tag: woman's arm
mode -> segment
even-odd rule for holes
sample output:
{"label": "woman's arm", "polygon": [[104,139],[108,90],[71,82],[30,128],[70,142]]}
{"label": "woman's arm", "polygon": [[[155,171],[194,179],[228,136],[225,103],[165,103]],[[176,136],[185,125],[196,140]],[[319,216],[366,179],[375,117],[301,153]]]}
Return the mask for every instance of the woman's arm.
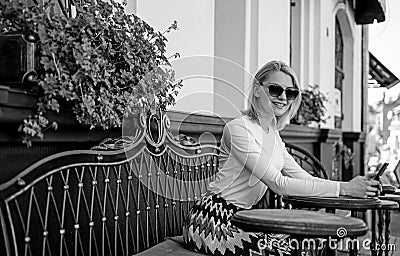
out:
{"label": "woman's arm", "polygon": [[[282,195],[314,196],[339,197],[340,185],[338,182],[326,180],[318,181],[293,178],[282,175],[281,170],[277,169],[273,163],[274,157],[279,157],[279,154],[282,154],[282,150],[278,147],[277,143],[280,143],[276,136],[271,136],[272,140],[263,141],[262,144],[267,145],[268,151],[263,150],[263,146],[256,142],[249,127],[244,123],[233,123],[226,127],[224,134],[224,140],[230,150],[231,157],[235,157],[243,166],[244,171],[249,170],[255,178],[263,182],[275,192]],[[277,132],[272,130],[269,132]],[[272,151],[275,147],[275,152]]]}
{"label": "woman's arm", "polygon": [[303,169],[295,160],[292,155],[288,152],[283,143],[283,154],[284,164],[282,172],[285,175],[293,178],[310,180],[319,181],[325,181],[326,179],[321,178],[313,176]]}
{"label": "woman's arm", "polygon": [[[340,183],[339,195],[347,195],[357,197],[376,196],[376,194],[381,188],[380,183],[375,181],[370,177],[366,176],[364,177],[358,176],[347,182],[337,182]],[[303,169],[301,167],[287,151],[285,147],[283,147],[285,152],[284,153],[284,166],[282,172],[286,175],[293,178],[314,180],[315,181],[324,181],[325,179],[315,177],[311,175]]]}

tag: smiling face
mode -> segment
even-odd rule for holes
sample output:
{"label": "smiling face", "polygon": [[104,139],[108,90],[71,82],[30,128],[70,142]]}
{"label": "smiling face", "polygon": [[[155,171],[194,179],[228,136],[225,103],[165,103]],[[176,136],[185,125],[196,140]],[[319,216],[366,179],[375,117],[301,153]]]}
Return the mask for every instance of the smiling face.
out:
{"label": "smiling face", "polygon": [[275,116],[278,117],[282,116],[289,108],[293,100],[288,100],[285,92],[284,92],[278,96],[273,96],[269,93],[269,89],[268,89],[270,85],[280,86],[284,89],[289,88],[289,87],[294,88],[292,78],[287,74],[283,72],[279,71],[275,71],[270,73],[267,78],[263,81],[261,86],[264,92],[260,96],[262,100],[267,100],[262,98],[267,96],[271,103]]}

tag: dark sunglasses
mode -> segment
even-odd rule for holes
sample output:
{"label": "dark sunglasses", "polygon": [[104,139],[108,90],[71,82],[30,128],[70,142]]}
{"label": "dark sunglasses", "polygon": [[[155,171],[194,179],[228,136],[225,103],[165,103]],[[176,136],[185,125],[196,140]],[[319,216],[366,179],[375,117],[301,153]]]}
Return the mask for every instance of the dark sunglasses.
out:
{"label": "dark sunglasses", "polygon": [[291,87],[289,87],[285,89],[281,86],[276,84],[269,84],[268,86],[268,90],[269,94],[273,97],[279,97],[284,91],[287,99],[290,100],[294,100],[299,94],[299,90],[295,88]]}

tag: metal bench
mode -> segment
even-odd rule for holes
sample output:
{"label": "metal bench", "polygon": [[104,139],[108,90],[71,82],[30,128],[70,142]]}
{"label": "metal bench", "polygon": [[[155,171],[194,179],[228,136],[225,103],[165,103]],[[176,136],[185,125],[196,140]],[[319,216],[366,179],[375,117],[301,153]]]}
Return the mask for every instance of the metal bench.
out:
{"label": "metal bench", "polygon": [[[218,147],[214,145],[192,147],[179,144],[169,132],[169,120],[166,115],[161,116],[153,115],[147,117],[142,115],[136,122],[137,130],[134,137],[125,137],[115,141],[109,141],[94,150],[80,150],[64,152],[49,156],[28,167],[6,183],[0,185],[0,190],[2,239],[0,243],[1,255],[116,255],[120,256],[136,254],[164,241],[166,237],[180,235],[183,220],[195,199],[204,193],[206,184],[218,170]],[[157,119],[158,131],[153,130],[149,127]]]}
{"label": "metal bench", "polygon": [[[106,141],[92,150],[79,150],[63,152],[46,157],[18,173],[15,177],[0,185],[0,212],[1,228],[0,249],[1,255],[116,255],[120,256],[138,254],[158,244],[172,244],[171,240],[164,242],[166,238],[181,235],[182,223],[193,203],[205,190],[207,184],[218,170],[218,158],[219,150],[216,145],[183,145],[169,131],[170,122],[166,115],[158,113],[147,116],[142,115],[133,121],[132,127],[138,127],[130,136]],[[293,148],[292,155],[302,149],[288,143],[287,148]],[[305,160],[314,156],[296,158],[305,168]]]}

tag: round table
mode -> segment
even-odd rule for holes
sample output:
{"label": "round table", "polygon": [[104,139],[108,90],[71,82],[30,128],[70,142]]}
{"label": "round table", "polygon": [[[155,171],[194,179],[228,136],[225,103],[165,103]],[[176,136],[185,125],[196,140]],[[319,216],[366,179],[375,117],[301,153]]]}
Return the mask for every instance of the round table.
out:
{"label": "round table", "polygon": [[[390,229],[391,215],[391,211],[399,208],[400,200],[400,195],[396,194],[386,194],[383,196],[379,196],[379,198],[382,202],[386,203],[382,205],[382,208],[378,210],[378,227],[379,231],[378,244],[381,245],[383,244],[383,240],[385,241],[385,248],[388,250],[385,250],[385,255],[388,256],[390,252],[388,248],[389,248],[388,243],[390,239]],[[385,236],[384,234],[385,239],[383,239],[383,235],[382,236],[383,228],[385,231]],[[378,255],[382,255],[382,250],[378,251]]]}
{"label": "round table", "polygon": [[396,189],[396,187],[391,185],[384,184],[383,186],[382,184],[382,195],[386,194],[390,194],[395,193]]}
{"label": "round table", "polygon": [[232,218],[231,222],[245,231],[271,233],[280,233],[289,234],[293,236],[314,237],[342,237],[337,235],[338,229],[346,229],[346,236],[357,236],[366,234],[368,229],[365,223],[359,219],[348,217],[338,216],[331,214],[319,212],[304,210],[272,209],[254,209],[238,211]]}
{"label": "round table", "polygon": [[357,198],[344,196],[340,196],[336,198],[332,197],[333,198],[327,197],[313,197],[291,196],[284,196],[283,199],[284,202],[289,203],[293,206],[306,207],[325,208],[329,211],[333,211],[337,209],[351,210],[354,216],[354,212],[381,208],[381,203],[379,199],[375,197],[363,198]]}
{"label": "round table", "polygon": [[[335,213],[335,210],[338,209],[350,210],[352,218],[357,216],[357,212],[371,210],[371,214],[372,218],[371,223],[372,230],[371,231],[372,236],[371,239],[371,249],[373,256],[375,253],[374,249],[376,244],[377,239],[376,234],[376,210],[382,206],[382,201],[375,197],[361,198],[350,197],[346,196],[332,197],[313,197],[291,196],[283,196],[283,202],[291,204],[294,207],[298,207],[307,208],[311,207],[318,208],[325,208],[327,212],[331,213]],[[350,251],[350,255],[357,255],[357,251],[354,250]]]}
{"label": "round table", "polygon": [[379,199],[384,200],[388,200],[396,202],[400,204],[400,195],[394,194],[386,194],[383,196],[379,196]]}
{"label": "round table", "polygon": [[[391,215],[391,211],[399,208],[399,204],[397,202],[388,200],[381,200],[382,206],[378,210],[378,238],[377,240],[378,248],[384,248],[384,250],[381,249],[377,252],[379,254],[377,255],[382,255],[385,250],[385,255],[388,256],[390,252],[389,242],[390,240],[390,229]],[[385,230],[385,234],[383,236],[383,230]],[[384,247],[382,246],[385,245]]]}
{"label": "round table", "polygon": [[[336,239],[334,242],[341,238],[361,236],[367,233],[368,228],[362,220],[350,217],[337,216],[332,214],[305,210],[273,209],[254,209],[238,211],[232,218],[230,223],[248,232],[278,233],[285,234],[289,234],[291,238],[289,244],[293,246],[293,238],[298,246],[295,250],[300,254],[303,246],[304,239],[317,238],[323,238],[328,239],[326,244],[331,245],[332,239]],[[335,255],[335,251],[327,245],[327,255]],[[313,242],[314,245],[318,244],[319,240]]]}

